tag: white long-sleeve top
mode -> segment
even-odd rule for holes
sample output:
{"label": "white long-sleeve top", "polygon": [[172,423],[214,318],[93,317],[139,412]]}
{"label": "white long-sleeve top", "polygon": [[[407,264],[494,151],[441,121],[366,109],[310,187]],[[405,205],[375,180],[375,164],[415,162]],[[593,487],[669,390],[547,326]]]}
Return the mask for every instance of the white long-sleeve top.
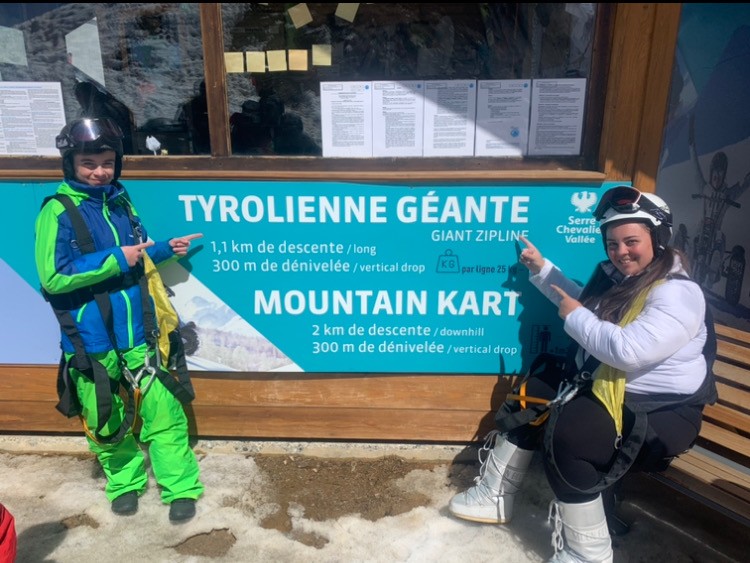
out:
{"label": "white long-sleeve top", "polygon": [[[586,307],[578,307],[565,318],[564,329],[584,350],[606,364],[626,373],[626,392],[638,394],[659,394],[664,393],[691,394],[699,388],[706,375],[706,362],[702,352],[707,336],[705,321],[705,299],[701,288],[693,281],[678,278],[668,279],[651,290],[646,299],[642,312],[630,323],[623,327],[600,319]],[[545,258],[545,264],[537,275],[530,274],[530,282],[555,304],[559,304],[561,298],[551,287],[554,283],[572,297],[578,298],[583,288],[568,278],[550,261]],[[679,258],[675,256],[675,262],[671,274],[685,274]]]}

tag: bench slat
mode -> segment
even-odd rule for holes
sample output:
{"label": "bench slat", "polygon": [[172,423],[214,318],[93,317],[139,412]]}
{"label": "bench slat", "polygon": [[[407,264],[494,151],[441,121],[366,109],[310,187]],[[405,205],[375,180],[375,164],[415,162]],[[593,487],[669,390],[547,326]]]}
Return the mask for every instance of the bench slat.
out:
{"label": "bench slat", "polygon": [[661,482],[671,486],[678,485],[682,492],[705,503],[707,501],[718,510],[731,516],[738,517],[745,524],[750,523],[750,504],[738,499],[732,495],[703,482],[694,476],[690,470],[684,472],[677,468],[673,468],[662,474],[658,473],[651,475]]}
{"label": "bench slat", "polygon": [[[674,460],[668,469],[660,474],[652,474],[656,479],[671,486],[679,485],[680,490],[693,497],[703,501],[707,500],[717,508],[734,516],[746,523],[750,523],[750,494],[741,476],[737,477],[737,473],[728,466],[719,464],[696,451],[691,451]],[[733,476],[739,478],[739,484],[729,480],[728,476]]]}
{"label": "bench slat", "polygon": [[714,372],[718,379],[746,390],[750,387],[750,374],[747,369],[746,369],[718,360],[714,362]]}
{"label": "bench slat", "polygon": [[718,341],[717,346],[717,358],[727,359],[746,367],[750,368],[750,351],[747,346],[741,345],[726,341]]}
{"label": "bench slat", "polygon": [[[716,405],[708,405],[704,408],[702,425],[698,444],[704,447],[708,453],[693,449],[675,459],[664,472],[651,474],[655,479],[724,513],[750,526],[750,474],[737,469],[726,461],[730,459],[746,469],[750,466],[750,332],[715,323],[718,341],[717,357],[714,365],[719,399]],[[714,453],[721,454],[721,457],[712,457]]]}
{"label": "bench slat", "polygon": [[703,412],[704,416],[704,420],[707,419],[711,420],[722,426],[727,426],[736,430],[740,434],[744,433],[747,434],[750,432],[750,415],[745,414],[722,404],[706,405]]}
{"label": "bench slat", "polygon": [[692,466],[705,474],[707,482],[711,482],[715,486],[722,486],[722,483],[732,483],[735,487],[743,491],[735,495],[741,498],[745,498],[750,504],[750,474],[742,472],[727,464],[725,459],[708,454],[697,449],[693,449],[688,452],[678,457],[675,461],[680,460],[678,466],[682,465],[683,469],[688,465]]}
{"label": "bench slat", "polygon": [[701,428],[700,437],[707,441],[721,446],[731,451],[744,458],[744,465],[750,465],[750,440],[743,436],[711,423],[710,421],[704,420]]}
{"label": "bench slat", "polygon": [[745,331],[717,323],[715,323],[715,329],[718,338],[729,338],[743,342],[750,347],[750,332]]}
{"label": "bench slat", "polygon": [[747,510],[750,511],[750,491],[747,487],[747,483],[738,483],[730,480],[723,468],[717,468],[717,467],[706,463],[704,459],[697,457],[685,454],[674,461],[666,473],[668,473],[672,467],[676,470],[690,475],[701,482],[704,485],[710,486],[712,491],[715,489],[733,497],[737,500],[748,504]]}
{"label": "bench slat", "polygon": [[746,414],[750,409],[750,393],[746,392],[737,393],[737,389],[717,381],[717,390],[719,397],[719,403],[727,406],[741,412],[745,410]]}

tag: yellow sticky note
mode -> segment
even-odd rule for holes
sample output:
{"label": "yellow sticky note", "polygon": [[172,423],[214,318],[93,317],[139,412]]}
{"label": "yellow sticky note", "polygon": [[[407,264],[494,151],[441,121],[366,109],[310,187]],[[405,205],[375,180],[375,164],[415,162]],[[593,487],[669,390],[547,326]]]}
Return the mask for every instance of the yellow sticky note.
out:
{"label": "yellow sticky note", "polygon": [[264,73],[266,71],[265,52],[261,51],[255,51],[251,52],[246,52],[245,57],[247,69],[248,72],[260,73]]}
{"label": "yellow sticky note", "polygon": [[308,4],[300,3],[288,9],[288,13],[293,24],[297,29],[312,22],[312,17],[307,5]]}
{"label": "yellow sticky note", "polygon": [[224,54],[226,71],[228,73],[240,73],[244,72],[244,60],[242,52],[225,52]]}
{"label": "yellow sticky note", "polygon": [[331,49],[331,45],[324,45],[321,44],[317,45],[312,45],[312,62],[313,66],[331,66],[332,62]]}
{"label": "yellow sticky note", "polygon": [[308,54],[307,50],[301,49],[288,49],[289,70],[298,71],[304,71],[308,70]]}
{"label": "yellow sticky note", "polygon": [[338,3],[335,13],[336,16],[350,22],[353,22],[359,7],[359,3]]}
{"label": "yellow sticky note", "polygon": [[287,71],[286,50],[273,50],[271,51],[267,51],[266,53],[268,64],[268,70],[272,72],[277,71]]}

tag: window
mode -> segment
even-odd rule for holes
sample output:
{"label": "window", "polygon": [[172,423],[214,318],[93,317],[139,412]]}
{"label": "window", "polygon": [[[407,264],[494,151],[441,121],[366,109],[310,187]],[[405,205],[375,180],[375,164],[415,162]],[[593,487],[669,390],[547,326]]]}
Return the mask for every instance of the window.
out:
{"label": "window", "polygon": [[[433,82],[451,84],[470,80],[479,91],[494,81],[572,81],[583,86],[572,97],[578,106],[574,121],[580,126],[574,149],[561,152],[528,151],[519,158],[495,158],[508,154],[475,152],[447,154],[428,165],[433,168],[593,168],[603,107],[589,92],[602,91],[606,72],[607,38],[597,41],[596,26],[609,5],[581,3],[399,4],[275,4],[241,3],[209,4],[92,4],[88,3],[24,4],[0,4],[0,38],[7,47],[0,55],[0,87],[40,83],[60,85],[64,121],[83,115],[108,115],[118,120],[126,134],[126,154],[148,156],[215,155],[214,159],[236,155],[230,164],[210,164],[208,160],[190,161],[205,169],[267,169],[268,164],[251,164],[263,156],[286,157],[288,165],[276,163],[280,168],[314,170],[358,170],[361,164],[338,163],[326,153],[332,125],[330,102],[320,96],[325,84]],[[39,129],[53,142],[47,152],[36,150],[40,144],[0,144],[0,156],[53,155],[55,123]],[[398,135],[413,135],[420,125],[397,115],[374,115],[373,131],[396,120]],[[424,168],[424,157],[436,154],[404,152],[397,166],[405,170]],[[506,108],[496,100],[495,105],[475,108],[486,118]],[[0,124],[7,140],[18,131],[7,118]],[[370,167],[394,166],[390,159],[377,163],[381,153],[373,152]],[[521,119],[515,131],[528,135],[531,125]],[[479,112],[470,117],[478,132],[484,131]],[[564,116],[568,108],[557,107],[554,116]],[[35,128],[45,115],[36,113]],[[364,137],[373,135],[369,129],[359,130]],[[216,18],[204,17],[214,9]],[[204,66],[204,51],[211,62]],[[225,132],[228,147],[221,144]]]}
{"label": "window", "polygon": [[[232,149],[235,154],[281,154],[314,155],[325,154],[325,128],[331,118],[325,115],[326,103],[321,97],[321,84],[380,81],[395,82],[476,80],[486,84],[491,80],[567,79],[583,85],[591,73],[595,4],[536,3],[444,4],[222,4],[222,8]],[[517,125],[523,141],[528,130],[528,107],[510,100],[498,100],[485,112],[507,112],[505,124]],[[387,112],[373,111],[373,126],[360,128],[364,137],[380,129],[376,118]],[[330,128],[351,127],[354,119],[349,116]],[[406,113],[401,106],[399,114],[387,113],[384,120],[397,120]],[[420,126],[411,119],[393,135],[402,135],[406,126]],[[474,156],[474,129],[472,124],[469,153]],[[489,121],[479,121],[482,106],[476,115],[478,128]],[[525,110],[526,116],[513,115],[515,110]],[[445,135],[448,127],[431,133]],[[350,143],[343,152],[354,152]],[[553,127],[560,129],[560,116]],[[582,110],[577,117],[583,126]],[[357,10],[345,10],[350,6],[358,6]],[[428,119],[424,126],[430,132]]]}
{"label": "window", "polygon": [[[63,4],[4,4],[0,6],[0,35],[10,47],[0,54],[0,86],[12,83],[60,83],[65,121],[80,116],[106,116],[114,118],[125,132],[125,154],[151,154],[155,152],[174,154],[190,154],[202,151],[208,131],[196,139],[189,134],[189,119],[198,130],[207,125],[204,111],[203,120],[186,110],[199,95],[203,74],[203,58],[198,4],[112,4],[67,3]],[[160,139],[161,149],[148,149],[146,141],[149,136]]]}

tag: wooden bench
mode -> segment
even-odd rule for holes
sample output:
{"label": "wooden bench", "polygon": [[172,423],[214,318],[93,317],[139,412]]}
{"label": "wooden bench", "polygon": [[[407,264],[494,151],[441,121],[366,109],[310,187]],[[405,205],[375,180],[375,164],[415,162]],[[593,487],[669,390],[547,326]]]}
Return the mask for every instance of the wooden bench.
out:
{"label": "wooden bench", "polygon": [[750,527],[750,333],[716,323],[718,345],[717,358],[714,367],[719,398],[716,404],[705,406],[701,431],[695,447],[672,462],[668,469],[663,472],[648,475],[690,496]]}

